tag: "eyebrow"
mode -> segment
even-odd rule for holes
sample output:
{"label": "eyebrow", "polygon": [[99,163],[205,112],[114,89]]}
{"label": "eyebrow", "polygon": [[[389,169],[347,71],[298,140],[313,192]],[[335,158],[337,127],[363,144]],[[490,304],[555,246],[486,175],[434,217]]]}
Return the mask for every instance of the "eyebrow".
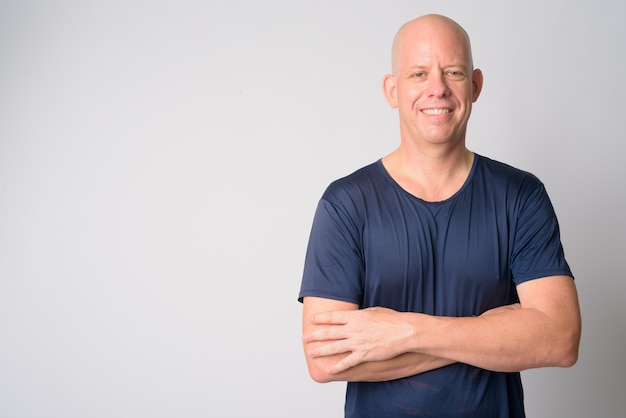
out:
{"label": "eyebrow", "polygon": [[[414,65],[406,68],[406,71],[410,73],[411,72],[426,70],[430,70],[428,69],[432,68],[428,65]],[[460,63],[456,64],[443,65],[442,69],[458,68],[463,70],[466,72],[470,71],[469,70],[467,64],[463,64]]]}

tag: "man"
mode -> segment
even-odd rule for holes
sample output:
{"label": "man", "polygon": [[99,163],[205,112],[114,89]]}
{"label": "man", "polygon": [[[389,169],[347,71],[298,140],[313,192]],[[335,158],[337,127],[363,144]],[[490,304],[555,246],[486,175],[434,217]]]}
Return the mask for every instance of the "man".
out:
{"label": "man", "polygon": [[330,185],[319,202],[310,237],[300,295],[303,306],[303,340],[310,376],[317,382],[348,381],[345,410],[346,417],[524,417],[520,370],[550,366],[569,367],[576,363],[581,330],[579,306],[573,276],[564,257],[555,213],[542,184],[535,176],[468,151],[464,140],[472,104],[478,99],[484,79],[480,70],[473,68],[469,36],[456,22],[440,15],[426,15],[404,24],[395,36],[392,52],[392,74],[383,77],[385,99],[399,114],[401,142],[396,150],[378,161]]}

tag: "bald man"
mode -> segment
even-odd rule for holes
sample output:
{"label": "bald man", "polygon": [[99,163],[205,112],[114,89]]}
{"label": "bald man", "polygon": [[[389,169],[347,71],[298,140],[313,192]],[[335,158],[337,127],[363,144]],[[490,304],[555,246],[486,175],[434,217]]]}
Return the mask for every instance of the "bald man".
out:
{"label": "bald man", "polygon": [[571,270],[565,259],[555,213],[542,183],[531,174],[471,152],[466,146],[466,128],[473,104],[479,97],[484,80],[480,70],[473,67],[469,36],[455,21],[441,15],[426,15],[406,23],[398,31],[392,46],[392,73],[383,78],[383,91],[390,106],[398,111],[401,141],[397,149],[379,160],[331,184],[320,199],[311,231],[299,299],[303,304],[303,346],[310,375],[316,382],[347,381],[345,417],[524,417],[523,392],[519,371],[546,366],[570,367],[576,362],[581,331],[579,304]]}

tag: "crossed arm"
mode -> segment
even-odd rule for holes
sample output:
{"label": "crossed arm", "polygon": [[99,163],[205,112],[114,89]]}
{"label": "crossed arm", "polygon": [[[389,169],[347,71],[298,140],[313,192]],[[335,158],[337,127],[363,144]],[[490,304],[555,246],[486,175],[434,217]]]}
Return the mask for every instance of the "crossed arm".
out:
{"label": "crossed arm", "polygon": [[317,382],[342,381],[384,381],[413,375],[457,362],[465,363],[489,370],[509,372],[547,366],[568,367],[576,363],[581,332],[581,319],[576,289],[572,278],[568,276],[551,276],[522,283],[517,288],[520,303],[491,310],[478,317],[453,318],[432,316],[418,313],[400,312],[384,308],[371,308],[359,310],[355,304],[321,298],[305,297],[303,307],[303,339],[305,355],[311,377]]}

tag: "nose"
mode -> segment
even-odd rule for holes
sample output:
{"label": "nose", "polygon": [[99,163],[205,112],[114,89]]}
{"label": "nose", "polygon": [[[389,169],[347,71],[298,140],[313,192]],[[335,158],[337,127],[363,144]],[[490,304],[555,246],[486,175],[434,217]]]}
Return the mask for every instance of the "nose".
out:
{"label": "nose", "polygon": [[427,92],[430,97],[445,97],[449,95],[450,91],[444,74],[440,73],[432,73],[428,79]]}

